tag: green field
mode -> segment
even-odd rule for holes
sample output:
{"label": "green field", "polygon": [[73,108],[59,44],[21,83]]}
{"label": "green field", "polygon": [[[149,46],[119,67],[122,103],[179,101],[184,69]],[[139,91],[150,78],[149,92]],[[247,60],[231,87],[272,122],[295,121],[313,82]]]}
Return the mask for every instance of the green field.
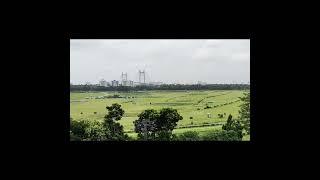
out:
{"label": "green field", "polygon": [[[85,119],[90,120],[97,120],[102,121],[107,112],[106,107],[114,103],[119,103],[125,111],[124,117],[118,122],[124,126],[124,131],[128,133],[131,136],[135,136],[133,121],[137,119],[138,114],[147,109],[156,109],[158,110],[165,107],[170,107],[178,110],[178,113],[183,116],[183,120],[179,121],[177,128],[173,132],[177,134],[187,131],[197,131],[200,135],[205,133],[206,131],[216,129],[221,129],[221,124],[225,123],[228,115],[231,114],[234,118],[238,117],[239,106],[241,102],[238,97],[243,95],[244,91],[232,90],[218,91],[146,91],[125,93],[123,92],[88,92],[84,93],[72,92],[70,94],[70,116],[75,120]],[[126,98],[103,98],[103,96],[115,95],[116,94]],[[218,118],[218,114],[223,114],[227,114],[222,118]],[[207,105],[213,108],[204,109]],[[211,113],[211,118],[208,118],[208,113]],[[249,136],[243,139],[250,140]],[[189,118],[193,116],[193,120]]]}

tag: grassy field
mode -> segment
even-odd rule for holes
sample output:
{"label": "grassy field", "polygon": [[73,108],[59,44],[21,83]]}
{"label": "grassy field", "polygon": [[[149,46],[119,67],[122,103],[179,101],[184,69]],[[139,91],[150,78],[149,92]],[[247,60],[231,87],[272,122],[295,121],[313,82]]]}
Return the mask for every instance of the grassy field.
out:
{"label": "grassy field", "polygon": [[[170,107],[178,110],[179,114],[183,115],[183,120],[179,121],[177,128],[173,132],[177,134],[190,130],[199,132],[200,135],[204,134],[208,130],[221,129],[221,124],[226,122],[227,117],[230,113],[235,119],[238,115],[239,106],[241,102],[238,97],[242,96],[244,91],[231,90],[229,91],[146,91],[125,93],[119,92],[96,92],[82,93],[70,92],[70,116],[75,120],[85,119],[102,121],[106,113],[107,113],[106,106],[115,103],[119,103],[125,111],[124,117],[119,122],[124,126],[124,130],[131,136],[136,136],[133,130],[134,130],[133,121],[137,119],[138,114],[147,109],[156,109],[158,110],[165,107]],[[104,96],[114,95],[117,94],[124,98],[101,98]],[[218,118],[218,114],[223,114],[227,114],[222,118]],[[204,108],[208,105],[213,108],[206,109]],[[211,118],[208,118],[208,113],[211,113]],[[249,140],[250,136],[243,139]],[[193,116],[193,120],[189,118]]]}

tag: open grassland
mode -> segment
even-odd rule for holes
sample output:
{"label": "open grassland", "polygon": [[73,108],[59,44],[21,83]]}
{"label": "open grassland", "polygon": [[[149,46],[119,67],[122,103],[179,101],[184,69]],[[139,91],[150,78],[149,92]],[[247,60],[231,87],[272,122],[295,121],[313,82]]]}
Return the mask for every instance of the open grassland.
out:
{"label": "open grassland", "polygon": [[[119,121],[124,127],[124,131],[128,133],[131,136],[135,137],[133,122],[142,111],[148,109],[153,109],[160,110],[161,108],[170,107],[178,110],[178,113],[183,116],[183,120],[179,121],[174,133],[177,134],[187,131],[198,131],[200,136],[207,131],[221,129],[221,125],[226,122],[228,115],[231,114],[234,118],[238,117],[239,106],[242,102],[238,99],[243,95],[244,91],[232,90],[226,91],[218,90],[216,91],[158,91],[124,92],[88,92],[84,93],[72,92],[70,94],[70,116],[75,120],[85,119],[102,121],[107,112],[106,107],[114,103],[120,104],[125,111],[123,118]],[[119,95],[124,98],[107,98],[107,96],[111,96],[113,95]],[[223,118],[219,118],[217,114],[225,114]],[[208,113],[211,113],[211,118],[208,118]],[[207,106],[212,107],[206,109]],[[246,137],[247,140],[251,138]]]}

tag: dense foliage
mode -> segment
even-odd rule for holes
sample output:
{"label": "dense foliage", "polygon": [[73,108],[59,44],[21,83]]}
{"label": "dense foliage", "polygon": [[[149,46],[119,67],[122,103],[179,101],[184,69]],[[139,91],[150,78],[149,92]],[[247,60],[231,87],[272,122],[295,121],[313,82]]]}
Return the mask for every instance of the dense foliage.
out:
{"label": "dense foliage", "polygon": [[199,133],[195,131],[187,131],[183,133],[178,136],[178,140],[181,141],[197,141],[201,140],[199,136]]}
{"label": "dense foliage", "polygon": [[87,121],[75,121],[70,118],[70,132],[71,130],[70,134],[72,138],[73,137],[75,139],[86,139],[88,137],[86,133],[86,129],[89,125],[89,122]]}
{"label": "dense foliage", "polygon": [[237,133],[240,139],[241,138],[243,137],[242,132],[243,128],[240,122],[237,120],[232,119],[232,115],[229,115],[227,120],[226,125],[225,123],[222,127],[223,130],[228,131],[233,131]]}
{"label": "dense foliage", "polygon": [[213,141],[242,141],[242,138],[239,137],[239,133],[233,130],[225,131],[227,130],[223,130],[221,131],[215,131],[207,133],[202,139],[202,140]]}
{"label": "dense foliage", "polygon": [[129,137],[124,133],[123,128],[124,127],[117,122],[115,121],[119,121],[122,117],[124,113],[124,111],[119,104],[115,103],[110,106],[107,106],[106,109],[108,110],[108,114],[105,116],[103,126],[104,124],[104,127],[108,133],[107,134],[107,139],[110,140],[125,140]]}
{"label": "dense foliage", "polygon": [[106,134],[108,133],[106,129],[104,129],[102,123],[101,123],[97,121],[82,120],[80,121],[74,121],[71,119],[70,125],[70,129],[71,133],[70,134],[70,138],[73,140],[92,141],[108,140],[106,138]]}
{"label": "dense foliage", "polygon": [[239,119],[247,133],[250,134],[250,92],[246,93],[245,94],[243,97],[240,97],[240,100],[243,102],[240,107],[239,114]]}
{"label": "dense foliage", "polygon": [[129,139],[127,135],[125,134],[123,130],[123,126],[117,122],[115,122],[120,120],[124,113],[124,111],[119,104],[113,104],[110,106],[105,107],[109,111],[106,115],[103,123],[98,121],[91,121],[87,120],[75,121],[70,118],[70,140],[94,141],[98,141],[119,140],[127,140]]}
{"label": "dense foliage", "polygon": [[135,130],[138,134],[139,141],[140,140],[169,140],[173,139],[172,131],[177,124],[178,121],[183,119],[183,117],[178,113],[176,109],[168,108],[163,108],[159,112],[153,109],[146,110],[142,112],[142,113],[138,115],[138,119],[134,121]]}

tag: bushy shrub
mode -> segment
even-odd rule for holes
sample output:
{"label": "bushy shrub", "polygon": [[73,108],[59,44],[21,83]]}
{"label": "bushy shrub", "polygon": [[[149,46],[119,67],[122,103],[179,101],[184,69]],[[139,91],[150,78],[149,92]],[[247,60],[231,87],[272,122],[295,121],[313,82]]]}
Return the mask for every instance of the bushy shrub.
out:
{"label": "bushy shrub", "polygon": [[102,123],[97,121],[91,121],[87,120],[75,121],[71,120],[70,123],[70,140],[77,141],[95,141],[106,140],[106,139],[108,133],[108,131],[104,128]]}
{"label": "bushy shrub", "polygon": [[156,139],[154,140],[163,141],[168,141],[173,140],[173,135],[171,131],[166,131],[162,130],[164,131],[160,131],[156,133]]}
{"label": "bushy shrub", "polygon": [[178,136],[177,140],[182,141],[199,141],[200,139],[198,132],[194,131],[187,131],[183,133]]}
{"label": "bushy shrub", "polygon": [[86,132],[86,128],[89,127],[89,122],[84,120],[80,121],[75,121],[71,119],[70,120],[70,132],[71,130],[70,135],[71,133],[72,137],[76,137],[81,139],[85,139],[89,137],[87,135]]}
{"label": "bushy shrub", "polygon": [[207,141],[241,141],[242,139],[241,137],[240,139],[238,132],[231,130],[229,131],[224,130],[220,131],[213,131],[209,132],[201,138],[204,140]]}
{"label": "bushy shrub", "polygon": [[124,98],[120,96],[121,95],[116,94],[114,95],[110,95],[105,97],[108,98]]}
{"label": "bushy shrub", "polygon": [[104,127],[102,123],[98,121],[91,121],[88,123],[89,125],[85,130],[87,138],[83,140],[90,141],[96,141],[107,140],[107,136],[109,133],[110,132],[106,129]]}

